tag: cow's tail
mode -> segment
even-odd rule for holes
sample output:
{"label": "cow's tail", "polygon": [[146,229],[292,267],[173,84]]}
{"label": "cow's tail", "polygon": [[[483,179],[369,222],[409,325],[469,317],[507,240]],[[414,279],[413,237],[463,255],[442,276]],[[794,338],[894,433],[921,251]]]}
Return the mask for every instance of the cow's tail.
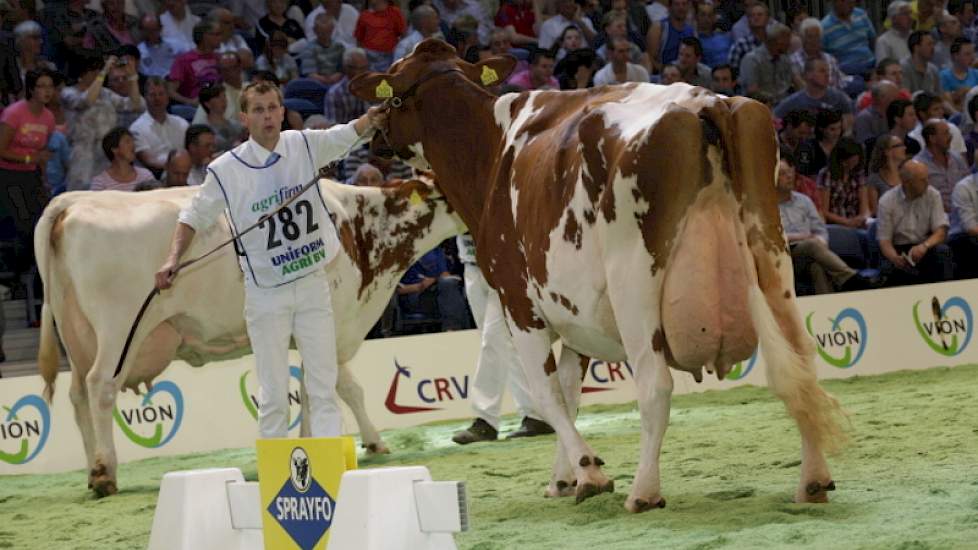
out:
{"label": "cow's tail", "polygon": [[39,371],[45,383],[43,395],[48,402],[52,402],[60,361],[60,356],[54,316],[51,301],[59,290],[54,278],[51,256],[56,253],[56,243],[52,241],[55,230],[66,210],[73,202],[73,193],[57,197],[45,208],[35,229],[34,242],[36,261],[44,289],[40,331],[40,339],[37,360]]}

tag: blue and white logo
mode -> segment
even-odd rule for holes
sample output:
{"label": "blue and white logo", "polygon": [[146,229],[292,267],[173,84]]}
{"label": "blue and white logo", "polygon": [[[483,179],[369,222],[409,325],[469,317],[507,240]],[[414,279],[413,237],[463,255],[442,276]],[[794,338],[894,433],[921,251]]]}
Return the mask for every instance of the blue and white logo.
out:
{"label": "blue and white logo", "polygon": [[303,448],[297,446],[292,452],[290,458],[290,476],[268,507],[268,511],[272,516],[302,550],[312,550],[331,526],[336,504],[335,500],[318,482],[312,475],[312,465],[307,454]]}

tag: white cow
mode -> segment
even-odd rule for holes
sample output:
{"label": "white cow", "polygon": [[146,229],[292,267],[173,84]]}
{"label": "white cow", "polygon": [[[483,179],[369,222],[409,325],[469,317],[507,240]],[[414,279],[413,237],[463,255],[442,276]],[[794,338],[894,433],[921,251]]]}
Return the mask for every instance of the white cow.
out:
{"label": "white cow", "polygon": [[[90,469],[89,484],[99,496],[115,493],[117,460],[113,442],[112,413],[119,390],[149,386],[174,358],[196,365],[246,354],[249,347],[243,315],[243,277],[232,246],[185,270],[174,287],[155,298],[141,321],[119,378],[112,377],[137,311],[153,285],[154,273],[165,257],[178,212],[190,202],[196,188],[177,188],[135,194],[122,192],[70,193],[55,198],[46,208],[35,232],[35,251],[45,290],[38,364],[46,383],[45,396],[51,400],[58,367],[55,322],[73,371],[70,393]],[[364,410],[362,390],[346,366],[388,303],[399,279],[412,263],[443,240],[466,229],[432,185],[415,179],[384,189],[347,186],[324,180],[319,185],[334,217],[344,251],[327,268],[331,282],[339,365],[338,394],[353,410],[366,448],[373,453],[387,450]],[[197,257],[231,236],[225,221],[197,235],[185,258]]]}

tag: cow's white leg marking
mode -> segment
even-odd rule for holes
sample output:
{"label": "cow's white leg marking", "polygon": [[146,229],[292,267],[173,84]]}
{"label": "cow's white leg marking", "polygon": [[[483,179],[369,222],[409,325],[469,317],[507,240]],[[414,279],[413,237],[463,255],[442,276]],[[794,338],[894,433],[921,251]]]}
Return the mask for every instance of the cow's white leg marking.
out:
{"label": "cow's white leg marking", "polygon": [[[566,411],[569,419],[573,422],[577,415],[580,400],[582,383],[581,374],[581,357],[577,352],[564,345],[562,349],[557,368],[557,372]],[[558,437],[556,448],[551,481],[544,496],[553,497],[571,496],[575,494],[575,485],[576,479],[573,467]]]}
{"label": "cow's white leg marking", "polygon": [[363,390],[350,370],[348,363],[339,362],[336,392],[351,410],[355,418],[361,435],[362,445],[371,454],[386,454],[390,452],[382,440],[375,427],[370,420],[366,409]]}
{"label": "cow's white leg marking", "polygon": [[[72,364],[72,370],[76,375],[72,377],[69,394],[74,410],[76,423],[81,434],[86,455],[87,468],[90,473],[93,468],[95,459],[94,446],[94,430],[88,394],[84,376],[78,376],[79,369]],[[92,479],[89,473],[89,484],[91,485]]]}
{"label": "cow's white leg marking", "polygon": [[[113,410],[116,404],[116,398],[121,386],[113,377],[116,362],[121,353],[124,338],[127,331],[105,331],[106,336],[98,339],[96,356],[91,370],[85,380],[87,387],[94,428],[94,463],[92,473],[92,488],[98,496],[107,496],[117,492],[116,476],[117,460],[113,437]],[[133,354],[130,352],[119,378],[124,379],[133,361]],[[142,339],[134,338],[131,349],[139,349]]]}

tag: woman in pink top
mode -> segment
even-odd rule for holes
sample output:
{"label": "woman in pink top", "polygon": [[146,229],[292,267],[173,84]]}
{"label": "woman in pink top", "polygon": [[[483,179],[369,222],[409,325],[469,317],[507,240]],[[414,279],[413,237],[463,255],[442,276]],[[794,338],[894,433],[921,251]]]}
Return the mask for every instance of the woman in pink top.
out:
{"label": "woman in pink top", "polygon": [[44,186],[41,169],[52,156],[46,147],[55,126],[54,115],[44,107],[54,92],[54,73],[46,69],[38,71],[28,71],[25,76],[26,99],[18,101],[6,108],[0,116],[0,206],[14,221],[19,245],[14,269],[19,273],[25,272],[34,265],[33,244],[33,229],[47,201],[48,195]]}
{"label": "woman in pink top", "polygon": [[151,172],[144,168],[134,166],[136,156],[133,136],[126,128],[116,127],[108,132],[102,141],[102,148],[111,165],[93,178],[90,189],[94,191],[107,190],[132,191],[136,185],[145,181],[155,179]]}

